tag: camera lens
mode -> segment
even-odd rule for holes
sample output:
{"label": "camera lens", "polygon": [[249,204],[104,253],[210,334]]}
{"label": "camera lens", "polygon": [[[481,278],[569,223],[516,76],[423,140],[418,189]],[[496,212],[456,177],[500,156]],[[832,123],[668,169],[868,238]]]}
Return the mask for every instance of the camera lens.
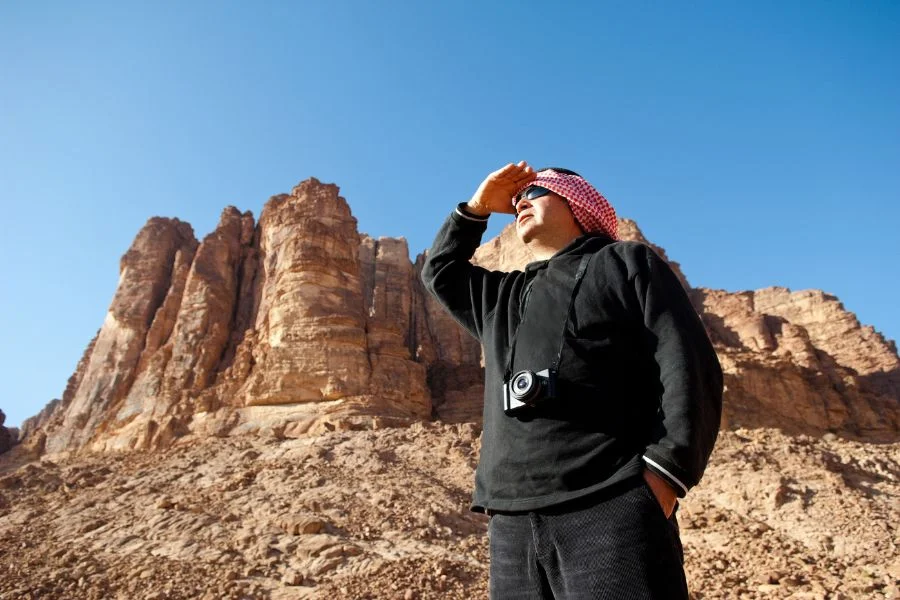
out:
{"label": "camera lens", "polygon": [[529,402],[532,396],[538,391],[537,388],[534,373],[526,370],[516,374],[513,379],[510,386],[510,390],[514,398],[522,402]]}

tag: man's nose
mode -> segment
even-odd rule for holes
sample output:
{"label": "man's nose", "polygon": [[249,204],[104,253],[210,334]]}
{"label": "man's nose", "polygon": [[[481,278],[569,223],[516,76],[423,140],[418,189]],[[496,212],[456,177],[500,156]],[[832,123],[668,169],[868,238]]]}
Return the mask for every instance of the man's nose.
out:
{"label": "man's nose", "polygon": [[517,202],[514,208],[517,214],[528,208],[532,206],[529,200],[524,198],[520,198]]}

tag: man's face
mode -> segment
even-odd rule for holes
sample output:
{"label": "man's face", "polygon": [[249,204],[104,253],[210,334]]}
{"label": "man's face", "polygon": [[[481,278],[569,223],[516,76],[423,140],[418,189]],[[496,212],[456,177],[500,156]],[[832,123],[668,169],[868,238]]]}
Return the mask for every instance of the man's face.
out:
{"label": "man's face", "polygon": [[516,231],[522,242],[528,244],[534,239],[545,238],[555,238],[563,235],[580,234],[580,229],[571,212],[565,199],[555,193],[551,192],[545,195],[530,200],[523,198],[516,204]]}

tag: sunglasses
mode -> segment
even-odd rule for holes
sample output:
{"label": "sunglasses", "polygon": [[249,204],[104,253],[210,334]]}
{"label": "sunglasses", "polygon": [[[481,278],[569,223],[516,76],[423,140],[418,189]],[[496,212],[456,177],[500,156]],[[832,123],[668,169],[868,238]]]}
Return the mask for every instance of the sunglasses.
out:
{"label": "sunglasses", "polygon": [[514,207],[518,204],[520,200],[525,199],[530,201],[548,194],[553,193],[548,189],[540,186],[532,185],[525,189],[521,193],[514,197],[512,202]]}

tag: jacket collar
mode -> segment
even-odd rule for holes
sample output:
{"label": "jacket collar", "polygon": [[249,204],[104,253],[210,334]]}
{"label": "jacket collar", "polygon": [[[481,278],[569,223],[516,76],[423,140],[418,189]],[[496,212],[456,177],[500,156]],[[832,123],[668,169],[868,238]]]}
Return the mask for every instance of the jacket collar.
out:
{"label": "jacket collar", "polygon": [[529,272],[538,270],[547,266],[549,262],[564,256],[579,256],[583,254],[594,252],[615,241],[605,234],[597,232],[580,235],[548,259],[530,262],[524,268],[525,272]]}

